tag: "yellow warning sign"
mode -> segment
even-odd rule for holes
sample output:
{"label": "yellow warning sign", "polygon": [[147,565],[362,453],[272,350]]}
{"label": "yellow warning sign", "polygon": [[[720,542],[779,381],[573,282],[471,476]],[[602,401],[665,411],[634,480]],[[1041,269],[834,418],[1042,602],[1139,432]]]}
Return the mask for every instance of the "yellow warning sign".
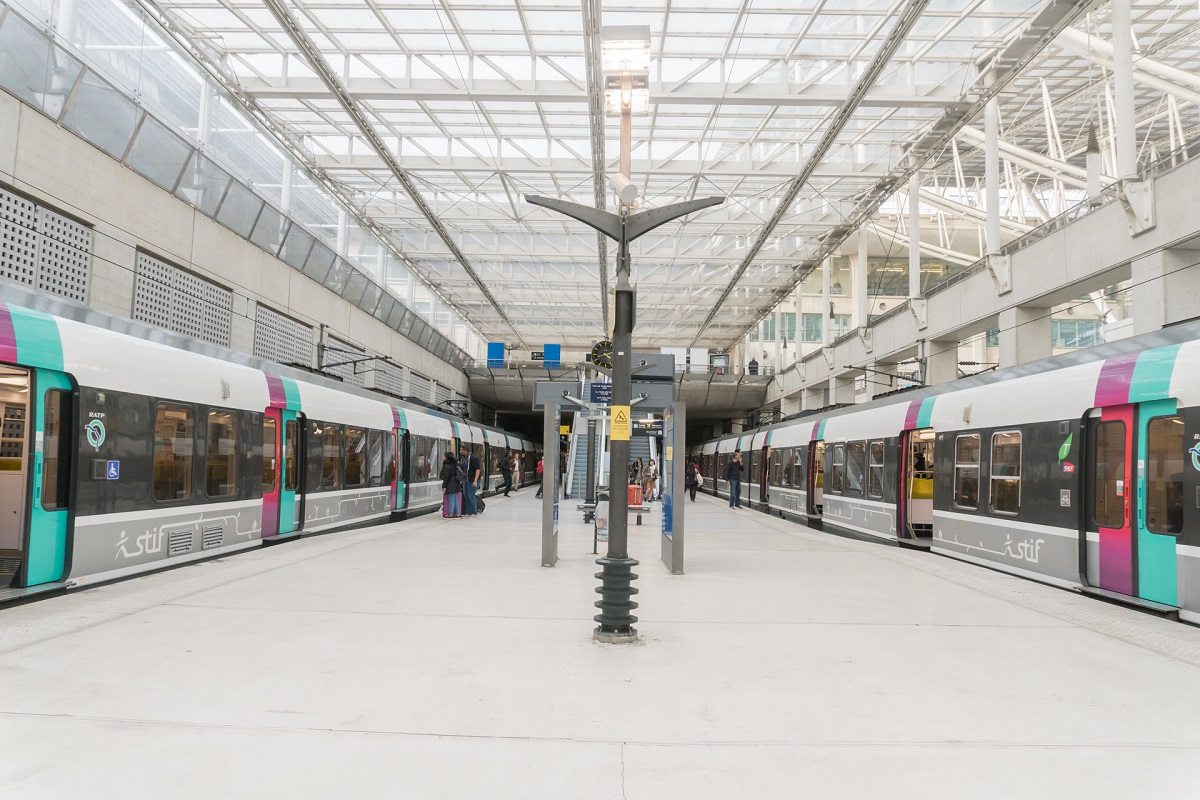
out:
{"label": "yellow warning sign", "polygon": [[611,408],[611,418],[612,422],[611,439],[614,441],[629,441],[631,436],[631,421],[630,406],[626,405],[620,406],[614,404]]}
{"label": "yellow warning sign", "polygon": [[560,435],[565,436],[570,434],[570,425],[560,425]]}

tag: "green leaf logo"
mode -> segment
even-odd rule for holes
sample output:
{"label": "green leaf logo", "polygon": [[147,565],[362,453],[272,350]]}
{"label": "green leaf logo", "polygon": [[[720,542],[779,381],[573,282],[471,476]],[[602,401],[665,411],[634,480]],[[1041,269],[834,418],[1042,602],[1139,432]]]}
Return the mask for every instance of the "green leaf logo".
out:
{"label": "green leaf logo", "polygon": [[1073,441],[1073,433],[1070,433],[1058,450],[1058,459],[1060,462],[1066,459],[1070,452]]}

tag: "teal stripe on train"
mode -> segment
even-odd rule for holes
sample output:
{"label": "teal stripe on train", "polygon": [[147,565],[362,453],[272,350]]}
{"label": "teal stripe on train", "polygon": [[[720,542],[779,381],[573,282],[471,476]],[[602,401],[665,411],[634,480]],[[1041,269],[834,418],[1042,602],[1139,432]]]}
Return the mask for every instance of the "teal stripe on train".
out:
{"label": "teal stripe on train", "polygon": [[18,306],[8,305],[16,346],[18,362],[24,366],[43,368],[60,372],[64,371],[64,363],[61,338],[56,320],[48,315]]}

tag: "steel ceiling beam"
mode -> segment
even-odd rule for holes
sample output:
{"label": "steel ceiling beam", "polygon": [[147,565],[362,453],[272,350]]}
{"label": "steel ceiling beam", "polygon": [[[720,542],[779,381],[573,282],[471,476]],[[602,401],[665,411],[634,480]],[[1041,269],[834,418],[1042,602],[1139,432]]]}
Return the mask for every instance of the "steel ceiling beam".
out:
{"label": "steel ceiling beam", "polygon": [[454,241],[448,230],[425,201],[413,180],[392,154],[357,101],[347,90],[316,44],[302,28],[285,5],[285,0],[263,0],[289,38],[343,109],[350,117],[369,145],[387,165],[392,174],[408,194],[422,215],[443,241],[450,252],[493,307],[499,316],[511,329],[521,345],[527,346],[523,336],[507,316],[503,308]]}
{"label": "steel ceiling beam", "polygon": [[705,330],[712,322],[742,276],[749,267],[776,227],[788,213],[802,188],[806,185],[849,121],[918,20],[931,0],[907,0],[894,26],[848,96],[840,106],[801,170],[789,184],[783,198],[765,224],[726,288],[718,298],[688,346],[694,348]]}
{"label": "steel ceiling beam", "polygon": [[799,266],[791,281],[776,292],[769,305],[760,306],[759,316],[779,304],[827,257],[836,253],[844,241],[867,222],[880,206],[897,192],[915,172],[924,168],[930,160],[942,153],[943,161],[931,166],[936,170],[953,158],[945,152],[951,142],[968,123],[982,113],[989,100],[997,95],[1065,29],[1095,4],[1096,0],[1051,0],[1034,19],[1002,49],[991,58],[982,62],[979,74],[993,76],[989,85],[970,87],[960,103],[952,104],[934,124],[910,146],[907,164],[896,168],[887,178],[880,180],[839,227],[825,239],[819,251]]}
{"label": "steel ceiling beam", "polygon": [[[600,33],[602,18],[601,0],[583,0],[581,7],[588,91],[587,95],[592,163],[591,167],[595,208],[602,210],[607,210],[605,137],[605,111],[604,82],[601,69]],[[609,330],[607,252],[607,238],[597,231],[596,235],[601,308],[603,329],[602,334],[607,337]]]}

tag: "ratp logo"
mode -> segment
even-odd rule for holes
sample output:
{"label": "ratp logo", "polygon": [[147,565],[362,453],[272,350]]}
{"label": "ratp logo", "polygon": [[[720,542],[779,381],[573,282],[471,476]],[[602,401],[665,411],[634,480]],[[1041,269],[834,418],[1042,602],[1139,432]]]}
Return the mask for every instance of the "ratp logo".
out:
{"label": "ratp logo", "polygon": [[1191,457],[1193,468],[1200,471],[1200,441],[1187,451]]}
{"label": "ratp logo", "polygon": [[94,449],[99,450],[106,439],[106,429],[104,423],[98,419],[93,419],[84,426],[85,434],[88,442]]}

